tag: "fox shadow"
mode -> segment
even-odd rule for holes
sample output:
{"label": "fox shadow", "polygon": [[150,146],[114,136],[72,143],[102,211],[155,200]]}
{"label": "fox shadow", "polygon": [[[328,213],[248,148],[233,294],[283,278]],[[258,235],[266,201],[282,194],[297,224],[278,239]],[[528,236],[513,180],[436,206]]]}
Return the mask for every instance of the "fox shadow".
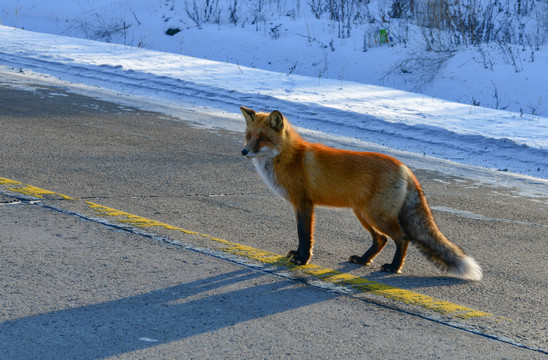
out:
{"label": "fox shadow", "polygon": [[98,359],[130,352],[176,341],[302,307],[331,299],[336,295],[318,291],[312,296],[294,283],[282,280],[274,281],[264,281],[259,279],[263,274],[244,269],[213,277],[105,302],[33,315],[0,323],[0,341],[4,358],[34,358],[38,354],[41,359],[76,358]]}
{"label": "fox shadow", "polygon": [[[415,276],[407,274],[396,274],[382,271],[379,269],[370,273],[366,276],[360,276],[369,280],[381,282],[386,285],[393,286],[404,289],[413,289],[433,287],[438,287],[460,285],[469,283],[469,281],[458,278],[448,276],[443,274],[428,276]],[[354,271],[363,267],[364,266],[345,262],[347,263],[342,262],[337,270],[344,273],[348,273]]]}

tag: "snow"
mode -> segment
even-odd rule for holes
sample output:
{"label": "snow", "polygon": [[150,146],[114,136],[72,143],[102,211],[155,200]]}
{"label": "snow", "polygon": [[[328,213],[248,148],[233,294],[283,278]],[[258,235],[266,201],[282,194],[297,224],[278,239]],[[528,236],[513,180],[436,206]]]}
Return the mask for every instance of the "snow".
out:
{"label": "snow", "polygon": [[[369,35],[363,33],[342,39],[333,36],[334,28],[331,22],[319,22],[304,11],[305,4],[301,4],[302,15],[281,16],[254,24],[248,19],[237,26],[226,22],[189,24],[187,9],[172,0],[156,6],[146,1],[30,1],[4,0],[0,6],[0,21],[9,26],[0,26],[0,70],[19,69],[24,72],[46,74],[74,84],[84,84],[157,101],[173,106],[194,106],[214,112],[222,110],[226,120],[211,125],[242,131],[243,125],[238,106],[243,105],[265,111],[279,109],[296,125],[302,128],[356,139],[366,145],[371,143],[472,165],[548,179],[548,52],[544,47],[512,55],[517,62],[498,61],[504,50],[494,45],[485,45],[449,54],[435,77],[421,69],[425,62],[405,61],[412,44],[391,47],[372,44]],[[393,69],[408,66],[415,79],[404,78]],[[177,28],[183,30],[173,36],[165,35],[166,28]],[[425,63],[436,67],[440,58],[431,58]],[[12,26],[44,32],[40,33],[16,29]],[[281,2],[269,1],[264,6],[273,6]],[[93,41],[86,38],[99,38],[104,41]],[[492,107],[474,106],[473,102]],[[363,52],[365,42],[369,48]],[[433,56],[422,52],[420,56]]]}

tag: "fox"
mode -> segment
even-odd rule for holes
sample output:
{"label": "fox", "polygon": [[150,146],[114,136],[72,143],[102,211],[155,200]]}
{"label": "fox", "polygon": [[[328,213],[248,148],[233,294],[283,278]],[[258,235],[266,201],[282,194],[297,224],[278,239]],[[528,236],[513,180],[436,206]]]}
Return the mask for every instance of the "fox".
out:
{"label": "fox", "polygon": [[399,160],[381,153],[352,151],[334,148],[304,140],[281,112],[277,110],[267,113],[241,106],[241,111],[246,121],[245,144],[241,154],[253,162],[256,170],[273,193],[289,201],[293,207],[297,224],[298,248],[287,253],[290,262],[299,265],[307,265],[313,255],[314,207],[319,206],[344,207],[351,208],[363,227],[369,232],[372,238],[372,244],[362,256],[351,255],[348,262],[369,266],[386,244],[388,236],[396,243],[396,250],[392,262],[381,266],[381,272],[401,273],[409,243],[415,244],[422,253],[439,268],[450,275],[467,280],[479,281],[482,277],[482,270],[476,261],[444,236],[437,226],[420,184],[411,170]]}

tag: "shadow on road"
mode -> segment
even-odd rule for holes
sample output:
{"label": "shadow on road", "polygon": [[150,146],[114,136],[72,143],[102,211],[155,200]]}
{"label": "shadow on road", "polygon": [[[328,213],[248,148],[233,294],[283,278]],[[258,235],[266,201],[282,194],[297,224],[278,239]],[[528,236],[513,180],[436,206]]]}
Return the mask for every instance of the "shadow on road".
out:
{"label": "shadow on road", "polygon": [[197,281],[166,288],[140,295],[107,302],[41,314],[0,323],[0,341],[5,358],[39,358],[43,359],[74,358],[102,358],[172,342],[226,327],[330,299],[335,295],[320,292],[313,295],[289,282],[276,279],[264,283],[263,274],[244,269]]}

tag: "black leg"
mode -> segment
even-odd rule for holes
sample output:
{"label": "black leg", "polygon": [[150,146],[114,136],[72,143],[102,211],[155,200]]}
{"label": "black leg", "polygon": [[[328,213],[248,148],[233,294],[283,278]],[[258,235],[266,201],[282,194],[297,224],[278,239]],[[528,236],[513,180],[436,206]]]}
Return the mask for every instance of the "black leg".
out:
{"label": "black leg", "polygon": [[301,265],[307,264],[312,256],[313,242],[314,209],[312,203],[304,203],[296,209],[296,215],[299,243],[298,247],[296,251],[291,251],[288,253],[289,261],[296,264]]}

